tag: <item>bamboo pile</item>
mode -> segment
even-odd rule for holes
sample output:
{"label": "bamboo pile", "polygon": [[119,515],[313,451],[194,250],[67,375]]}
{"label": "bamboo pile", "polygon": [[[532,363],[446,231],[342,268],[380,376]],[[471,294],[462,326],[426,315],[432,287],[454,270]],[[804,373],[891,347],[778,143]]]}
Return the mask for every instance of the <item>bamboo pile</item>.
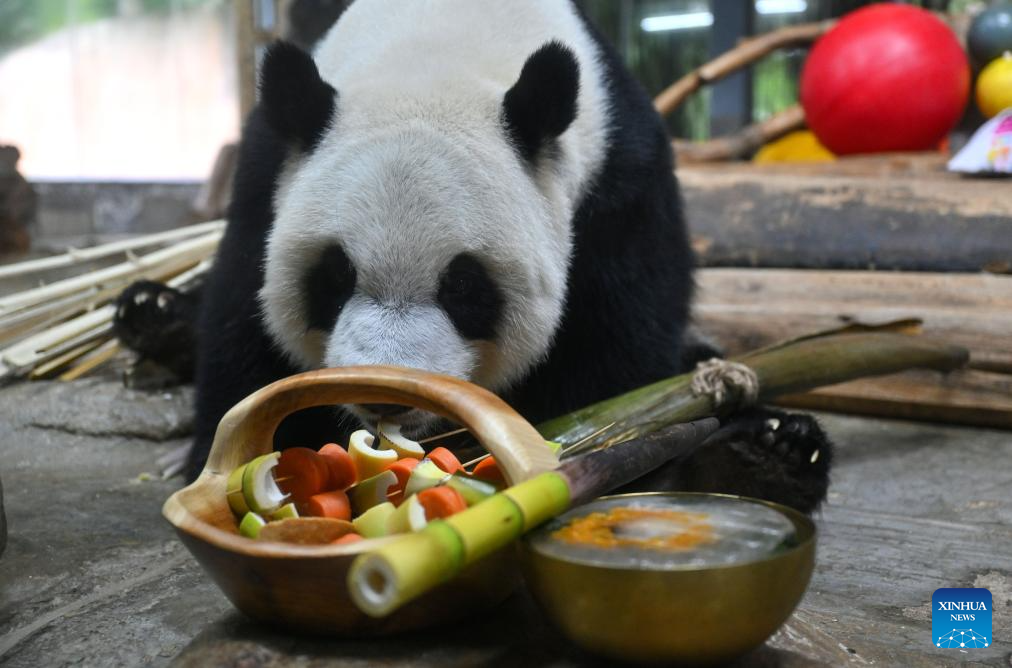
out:
{"label": "bamboo pile", "polygon": [[[37,287],[0,296],[0,382],[20,378],[57,378],[72,380],[92,371],[114,357],[119,349],[112,335],[113,302],[123,289],[137,280],[157,280],[183,291],[206,272],[224,230],[224,221],[213,221],[166,232],[135,237],[84,249],[71,249],[60,255],[17,263],[0,267],[0,294],[5,292],[4,285],[38,276],[41,284]],[[89,271],[91,263],[114,260],[121,255],[124,261]],[[70,277],[46,281],[55,271],[73,271]]]}

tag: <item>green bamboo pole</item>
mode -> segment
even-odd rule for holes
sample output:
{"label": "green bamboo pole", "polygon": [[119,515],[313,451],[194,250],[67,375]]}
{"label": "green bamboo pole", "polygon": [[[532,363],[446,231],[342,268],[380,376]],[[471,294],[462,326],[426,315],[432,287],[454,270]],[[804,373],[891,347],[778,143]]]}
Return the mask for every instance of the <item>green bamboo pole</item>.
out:
{"label": "green bamboo pole", "polygon": [[[911,368],[924,368],[946,371],[964,366],[970,357],[967,350],[930,339],[883,332],[863,332],[831,335],[802,339],[771,347],[731,359],[745,364],[755,371],[759,382],[759,402],[767,401],[779,395],[794,393],[865,377],[889,374]],[[667,379],[598,403],[539,425],[538,430],[546,439],[558,442],[565,447],[580,443],[579,452],[624,441],[656,430],[672,423],[683,422],[715,414],[717,410],[708,396],[694,396],[690,390],[692,377],[690,373]]]}
{"label": "green bamboo pole", "polygon": [[[356,559],[347,577],[351,597],[365,613],[381,617],[451,578],[472,563],[505,546],[529,530],[567,509],[571,502],[570,484],[564,473],[567,459],[560,470],[547,472],[512,487],[446,520],[431,522],[424,530],[406,535]],[[947,371],[965,364],[969,356],[966,349],[920,338],[880,333],[840,334],[800,340],[735,359],[753,369],[759,381],[759,401],[784,393],[796,392],[866,376],[886,374],[915,367]],[[543,424],[539,429],[545,437],[567,445],[588,437],[592,447],[613,445],[649,434],[673,423],[684,423],[714,414],[717,408],[707,396],[695,396],[690,389],[693,374],[685,374],[622,395]]]}

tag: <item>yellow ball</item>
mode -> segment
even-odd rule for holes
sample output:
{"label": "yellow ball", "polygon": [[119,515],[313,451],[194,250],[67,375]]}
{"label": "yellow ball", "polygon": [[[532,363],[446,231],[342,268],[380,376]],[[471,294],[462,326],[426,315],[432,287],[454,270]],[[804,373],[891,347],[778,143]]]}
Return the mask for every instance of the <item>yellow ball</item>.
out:
{"label": "yellow ball", "polygon": [[817,162],[834,160],[835,156],[821,144],[811,131],[805,130],[791,133],[762,147],[752,159],[757,163],[784,162]]}
{"label": "yellow ball", "polygon": [[992,61],[982,70],[977,80],[976,89],[976,99],[978,107],[985,117],[992,118],[1005,109],[1012,107],[1012,52],[1007,52],[1002,56]]}

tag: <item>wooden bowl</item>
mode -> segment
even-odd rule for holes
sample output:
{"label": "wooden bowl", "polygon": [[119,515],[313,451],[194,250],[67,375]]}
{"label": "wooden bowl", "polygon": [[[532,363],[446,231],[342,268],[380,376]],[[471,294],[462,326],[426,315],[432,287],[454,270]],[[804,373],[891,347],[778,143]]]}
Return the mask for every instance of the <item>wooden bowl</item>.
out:
{"label": "wooden bowl", "polygon": [[442,623],[486,609],[502,601],[520,583],[513,550],[501,550],[444,585],[382,620],[363,615],[349,598],[346,585],[347,572],[354,558],[390,538],[366,540],[347,545],[307,546],[252,540],[238,535],[237,522],[226,500],[227,477],[233,469],[273,449],[273,434],[284,417],[303,408],[332,404],[393,403],[420,408],[462,424],[495,457],[508,482],[513,485],[552,468],[558,463],[538,432],[502,400],[484,389],[455,378],[401,368],[376,366],[327,369],[297,375],[271,384],[235,405],[220,421],[205,469],[194,483],[170,496],[162,510],[182,541],[234,605],[253,619],[303,632],[337,635],[383,634]]}

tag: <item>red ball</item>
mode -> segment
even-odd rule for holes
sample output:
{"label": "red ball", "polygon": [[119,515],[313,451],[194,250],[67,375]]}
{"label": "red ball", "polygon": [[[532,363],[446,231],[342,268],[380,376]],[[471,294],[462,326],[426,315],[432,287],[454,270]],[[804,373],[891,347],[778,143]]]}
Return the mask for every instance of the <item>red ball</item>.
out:
{"label": "red ball", "polygon": [[966,54],[949,27],[929,12],[909,5],[879,4],[866,7],[846,16],[814,45],[801,75],[800,96],[808,124],[822,144],[837,154],[934,149],[960,119],[968,100],[971,76]]}

